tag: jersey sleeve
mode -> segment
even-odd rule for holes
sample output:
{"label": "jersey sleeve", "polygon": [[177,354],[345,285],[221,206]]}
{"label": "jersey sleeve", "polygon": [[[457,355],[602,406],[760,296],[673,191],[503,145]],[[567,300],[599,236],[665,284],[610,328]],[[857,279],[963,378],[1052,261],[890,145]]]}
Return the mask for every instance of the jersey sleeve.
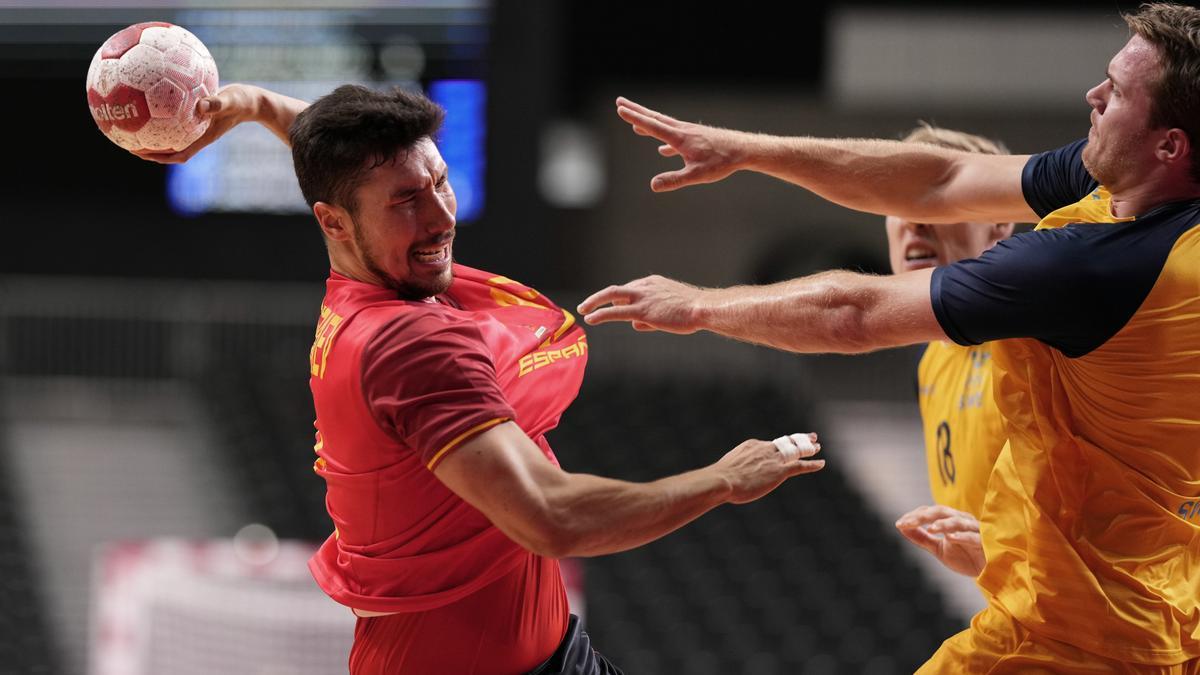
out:
{"label": "jersey sleeve", "polygon": [[449,452],[476,435],[502,422],[515,419],[515,414],[500,388],[490,353],[477,328],[468,322],[452,322],[432,315],[414,320],[397,319],[384,328],[364,347],[362,381],[367,405],[382,428],[419,454],[428,468],[433,469]]}
{"label": "jersey sleeve", "polygon": [[973,345],[996,339],[1023,337],[1038,339],[1070,357],[1082,356],[1103,344],[1128,322],[1153,286],[1169,251],[1168,242],[1143,244],[1128,237],[1137,222],[1079,225],[1027,232],[1001,242],[978,258],[964,260],[934,270],[931,283],[931,300],[936,317],[947,336],[960,345]]}
{"label": "jersey sleeve", "polygon": [[1057,209],[1077,201],[1094,190],[1099,184],[1086,170],[1080,157],[1087,144],[1087,139],[1081,139],[1063,147],[1032,156],[1024,167],[1022,175],[1022,190],[1028,205],[1042,218]]}

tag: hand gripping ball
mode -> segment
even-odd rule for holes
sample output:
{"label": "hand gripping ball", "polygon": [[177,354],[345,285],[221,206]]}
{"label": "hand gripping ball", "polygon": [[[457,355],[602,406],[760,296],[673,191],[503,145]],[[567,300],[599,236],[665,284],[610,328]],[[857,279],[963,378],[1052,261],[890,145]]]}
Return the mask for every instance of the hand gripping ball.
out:
{"label": "hand gripping ball", "polygon": [[184,28],[163,22],[145,22],[130,26],[116,33],[103,43],[92,59],[87,76],[86,92],[91,114],[102,132],[116,144],[130,151],[179,151],[204,134],[209,122],[195,115],[196,101],[216,92],[218,84],[217,68],[212,56],[200,40]]}

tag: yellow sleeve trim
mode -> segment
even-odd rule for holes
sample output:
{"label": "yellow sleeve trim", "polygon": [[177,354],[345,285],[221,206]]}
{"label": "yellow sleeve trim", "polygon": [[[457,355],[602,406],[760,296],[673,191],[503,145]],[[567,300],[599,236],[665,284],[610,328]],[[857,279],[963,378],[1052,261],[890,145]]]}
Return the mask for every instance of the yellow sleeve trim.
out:
{"label": "yellow sleeve trim", "polygon": [[497,425],[511,420],[511,418],[505,417],[500,417],[483,423],[469,429],[453,439],[440,449],[428,463],[427,468],[431,470],[445,454],[457,446],[466,439],[487,429]]}

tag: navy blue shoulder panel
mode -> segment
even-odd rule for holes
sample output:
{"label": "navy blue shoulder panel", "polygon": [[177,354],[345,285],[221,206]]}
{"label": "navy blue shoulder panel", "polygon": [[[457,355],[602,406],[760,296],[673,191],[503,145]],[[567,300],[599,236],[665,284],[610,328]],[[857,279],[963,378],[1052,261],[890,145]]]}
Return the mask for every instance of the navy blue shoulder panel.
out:
{"label": "navy blue shoulder panel", "polygon": [[972,345],[992,340],[1019,337],[1035,338],[1071,357],[1080,357],[1099,347],[1124,327],[1151,291],[1177,238],[1200,222],[1200,201],[1166,204],[1133,221],[1119,223],[1079,224],[1024,233],[1001,242],[979,258],[960,261],[933,271],[931,298],[935,314],[946,335],[959,344]]}
{"label": "navy blue shoulder panel", "polygon": [[1061,207],[1074,203],[1093,191],[1099,184],[1084,168],[1081,158],[1082,151],[1087,144],[1087,139],[1081,139],[1063,147],[1032,156],[1023,169],[1022,178],[1022,191],[1028,205],[1042,218]]}

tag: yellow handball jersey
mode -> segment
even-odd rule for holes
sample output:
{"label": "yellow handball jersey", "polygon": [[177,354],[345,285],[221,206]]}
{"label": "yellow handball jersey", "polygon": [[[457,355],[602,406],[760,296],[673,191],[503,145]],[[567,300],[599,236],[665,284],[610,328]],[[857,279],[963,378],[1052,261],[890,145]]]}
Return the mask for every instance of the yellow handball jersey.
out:
{"label": "yellow handball jersey", "polygon": [[1005,440],[1002,419],[992,394],[991,344],[964,346],[939,341],[927,345],[918,367],[918,398],[924,434],[927,465],[932,496],[935,502],[977,516],[981,513],[988,477]]}
{"label": "yellow handball jersey", "polygon": [[1009,440],[992,472],[981,518],[987,565],[979,580],[986,595],[1030,631],[1109,658],[1128,662],[1171,665],[1200,656],[1200,395],[1200,199],[1166,204],[1129,219],[1112,218],[1109,193],[1086,172],[1080,159],[1085,140],[1029,159],[1022,180],[1026,200],[1043,218],[1037,230],[1005,240],[979,258],[936,269],[930,289],[935,312],[946,334],[961,345],[992,342],[994,390]]}

